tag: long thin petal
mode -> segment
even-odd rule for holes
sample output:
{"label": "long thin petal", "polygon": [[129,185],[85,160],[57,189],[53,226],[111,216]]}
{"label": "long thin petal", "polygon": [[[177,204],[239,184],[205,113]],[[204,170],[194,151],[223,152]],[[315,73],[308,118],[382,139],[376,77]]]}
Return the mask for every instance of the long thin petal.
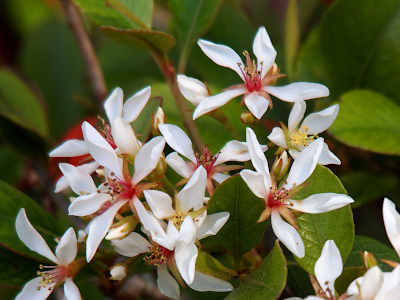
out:
{"label": "long thin petal", "polygon": [[332,293],[334,290],[334,283],[336,279],[340,276],[343,270],[343,264],[340,252],[333,240],[329,240],[325,242],[325,243],[320,256],[315,265],[314,271],[319,284],[325,292],[328,288]]}
{"label": "long thin petal", "polygon": [[378,266],[373,266],[375,267],[370,268],[363,277],[363,280],[361,286],[361,294],[360,292],[361,299],[375,299],[375,297],[379,291],[383,283],[384,279],[382,272]]}
{"label": "long thin petal", "polygon": [[123,97],[124,97],[122,88],[117,87],[119,88],[116,88],[105,102],[104,105],[107,116],[109,120],[110,124],[112,124],[112,123],[116,117],[121,117],[122,113],[123,103]]}
{"label": "long thin petal", "polygon": [[154,138],[142,146],[141,150],[137,154],[134,161],[135,171],[131,181],[133,186],[138,183],[144,178],[151,172],[155,169],[163,151],[165,146],[165,140],[163,136],[159,136]]}
{"label": "long thin petal", "polygon": [[342,207],[355,201],[352,198],[344,194],[328,193],[320,193],[316,194],[310,196],[303,200],[294,200],[290,201],[290,208],[297,211],[314,214],[322,213],[331,211]]}
{"label": "long thin petal", "polygon": [[246,105],[249,110],[257,119],[261,119],[261,118],[267,110],[269,105],[269,100],[268,100],[262,96],[260,96],[257,92],[253,92],[245,96],[244,100]]}
{"label": "long thin petal", "polygon": [[183,242],[184,242],[185,245],[189,245],[194,243],[196,238],[197,230],[197,228],[191,216],[187,216],[182,223],[181,226],[179,233],[179,240]]}
{"label": "long thin petal", "polygon": [[286,141],[286,138],[284,132],[281,128],[277,127],[274,127],[271,133],[268,137],[268,139],[276,145],[280,147],[288,148]]}
{"label": "long thin petal", "polygon": [[166,159],[167,164],[176,172],[181,176],[185,178],[190,178],[192,175],[194,171],[193,167],[189,166],[188,162],[181,158],[177,152],[173,152],[167,156]]}
{"label": "long thin petal", "polygon": [[122,118],[129,123],[133,122],[139,115],[148,101],[150,97],[151,93],[151,88],[150,86],[145,88],[138,92],[126,101],[123,107]]}
{"label": "long thin petal", "polygon": [[258,66],[258,70],[262,70],[261,77],[262,79],[274,63],[277,53],[274,48],[265,27],[260,27],[255,37],[253,44],[253,52],[257,58]]}
{"label": "long thin petal", "polygon": [[115,215],[118,211],[127,201],[119,201],[111,206],[108,210],[101,215],[95,218],[90,227],[87,240],[86,257],[87,261],[90,262],[97,250],[100,244],[106,235],[108,230],[112,224]]}
{"label": "long thin petal", "polygon": [[375,299],[373,300],[378,300],[395,299],[399,297],[400,293],[400,268],[399,266],[392,270],[393,271],[389,273],[389,275],[385,277],[385,280]]}
{"label": "long thin petal", "polygon": [[271,217],[271,222],[272,228],[275,234],[280,240],[288,249],[290,251],[295,255],[300,258],[304,257],[305,253],[305,249],[304,244],[299,234],[295,228],[289,224],[284,221],[281,217],[278,212],[272,210]]}
{"label": "long thin petal", "polygon": [[318,134],[325,131],[326,130],[330,127],[336,118],[338,114],[339,110],[339,105],[337,104],[332,106],[331,106],[320,112],[309,114],[304,120],[302,124],[302,126],[307,126],[308,130],[307,134],[311,135]]}
{"label": "long thin petal", "polygon": [[200,81],[194,78],[188,77],[184,75],[177,75],[177,80],[180,91],[184,97],[188,100],[195,106],[196,106],[203,100],[209,96],[209,93],[206,86]]}
{"label": "long thin petal", "polygon": [[199,166],[193,174],[186,185],[184,187],[178,194],[177,197],[179,201],[180,207],[181,212],[186,213],[191,209],[197,205],[202,205],[205,194],[206,185],[207,181],[207,173],[203,166]]}
{"label": "long thin petal", "polygon": [[294,132],[299,126],[300,122],[303,118],[306,110],[306,104],[304,100],[300,99],[294,103],[294,105],[289,116],[288,123],[288,131],[290,134]]}
{"label": "long thin petal", "polygon": [[166,264],[162,264],[157,270],[158,275],[157,284],[159,289],[161,293],[173,299],[179,300],[180,298],[180,291],[179,286],[175,279],[173,277],[168,271],[167,266]]}
{"label": "long thin petal", "polygon": [[244,88],[240,88],[236,89],[228,90],[216,95],[208,97],[199,103],[193,114],[193,118],[194,120],[201,116],[218,108],[224,105],[232,99],[240,95],[242,95],[246,93],[246,89]]}
{"label": "long thin petal", "polygon": [[72,165],[67,163],[60,163],[59,165],[60,169],[67,179],[73,191],[78,195],[84,195],[89,193],[93,193],[97,191],[97,187],[96,187],[92,178],[87,172]]}
{"label": "long thin petal", "polygon": [[82,298],[79,290],[75,283],[73,282],[71,278],[67,278],[64,284],[64,290],[65,298],[68,300],[81,300]]}
{"label": "long thin petal", "polygon": [[61,265],[69,265],[75,258],[77,254],[78,249],[77,246],[77,241],[76,234],[73,228],[71,226],[64,234],[61,238],[59,243],[57,246],[55,253]]}
{"label": "long thin petal", "polygon": [[139,234],[135,232],[133,232],[121,240],[115,239],[117,240],[112,240],[111,243],[119,254],[129,257],[133,257],[141,253],[143,253],[148,252],[150,247],[152,247],[152,246],[144,237]]}
{"label": "long thin petal", "polygon": [[24,208],[22,208],[19,212],[16,219],[16,230],[18,235],[20,239],[30,250],[35,252],[47,258],[57,264],[59,264],[59,260],[53,253],[50,249],[46,242],[43,238],[36,230],[29,221]]}
{"label": "long thin petal", "polygon": [[74,157],[84,155],[89,153],[87,146],[85,141],[81,140],[72,139],[65,142],[61,145],[55,149],[50,152],[49,155],[51,157]]}
{"label": "long thin petal", "polygon": [[400,216],[396,209],[395,205],[392,201],[385,197],[383,204],[383,218],[386,231],[388,238],[394,249],[400,257]]}
{"label": "long thin petal", "polygon": [[[246,142],[241,142],[234,140],[225,144],[225,146],[221,149],[217,159],[214,165],[218,165],[227,161],[235,161],[242,162],[250,160],[250,154],[248,150],[248,147]],[[269,148],[265,145],[261,145],[262,150],[265,151]]]}
{"label": "long thin petal", "polygon": [[195,272],[195,276],[194,281],[188,286],[194,290],[201,292],[209,291],[220,292],[227,292],[233,290],[233,286],[227,281],[196,271]]}
{"label": "long thin petal", "polygon": [[230,215],[228,212],[220,212],[210,215],[208,215],[203,223],[197,230],[197,239],[200,240],[209,236],[217,234],[219,231],[225,224],[228,220]]}
{"label": "long thin petal", "polygon": [[324,142],[323,138],[319,138],[313,142],[300,153],[295,160],[291,168],[288,176],[286,182],[285,187],[288,189],[292,188],[295,185],[299,185],[303,183],[314,171],[319,159],[323,146]]}
{"label": "long thin petal", "polygon": [[[90,175],[99,167],[99,164],[95,161],[76,167],[81,171],[84,172]],[[61,177],[56,184],[55,193],[61,192],[62,191],[71,186],[66,176],[65,175]]]}
{"label": "long thin petal", "polygon": [[175,214],[175,210],[172,207],[172,201],[171,197],[167,194],[161,191],[155,190],[146,190],[143,192],[147,202],[149,205],[154,215],[159,219],[165,219],[171,217]]}
{"label": "long thin petal", "polygon": [[89,195],[81,196],[77,198],[73,201],[69,207],[68,212],[69,210],[69,215],[80,216],[88,216],[100,210],[104,203],[112,199],[110,195],[106,193],[97,193],[97,192]]}
{"label": "long thin petal", "polygon": [[120,153],[128,154],[134,156],[137,154],[140,149],[139,143],[134,131],[131,125],[123,119],[117,116],[112,124],[112,133],[114,141]]}
{"label": "long thin petal", "polygon": [[196,157],[195,159],[192,143],[190,139],[184,131],[179,127],[175,125],[169,124],[159,124],[159,129],[162,134],[165,138],[169,146],[176,151],[187,158],[194,163],[196,163]]}
{"label": "long thin petal", "polygon": [[53,290],[49,290],[48,288],[40,288],[39,292],[37,289],[39,285],[39,283],[44,278],[40,277],[37,277],[33,279],[26,283],[22,290],[17,296],[14,300],[43,300],[47,299]]}
{"label": "long thin petal", "polygon": [[281,100],[288,102],[294,102],[300,99],[305,100],[329,96],[329,89],[325,86],[320,84],[303,82],[297,82],[299,83],[294,83],[284,86],[266,86],[265,89],[268,93],[276,97]]}
{"label": "long thin petal", "polygon": [[241,170],[240,175],[252,192],[258,197],[263,199],[267,197],[268,196],[267,192],[267,188],[265,187],[264,176],[260,173],[245,169],[247,170]]}
{"label": "long thin petal", "polygon": [[340,165],[341,163],[340,159],[330,151],[327,144],[325,142],[323,145],[323,150],[322,148],[321,154],[318,160],[318,164],[325,165],[332,164],[336,164]]}
{"label": "long thin petal", "polygon": [[183,279],[187,284],[191,284],[193,282],[195,274],[195,265],[198,253],[197,247],[194,243],[187,245],[183,243],[178,243],[175,248],[174,254],[177,267]]}
{"label": "long thin petal", "polygon": [[221,66],[229,68],[235,71],[242,79],[244,82],[244,76],[241,69],[238,64],[243,65],[243,63],[239,55],[233,50],[229,47],[219,44],[215,44],[211,42],[204,40],[199,39],[198,44],[204,53],[213,61],[217,64]]}

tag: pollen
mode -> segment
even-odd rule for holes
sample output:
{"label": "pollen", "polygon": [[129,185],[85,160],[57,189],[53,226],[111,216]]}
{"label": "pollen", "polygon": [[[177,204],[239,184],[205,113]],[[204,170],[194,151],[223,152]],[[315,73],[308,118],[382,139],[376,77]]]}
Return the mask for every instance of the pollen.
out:
{"label": "pollen", "polygon": [[150,255],[146,256],[143,258],[146,264],[150,265],[154,265],[158,267],[168,260],[168,256],[173,252],[161,246],[153,246],[149,248]]}
{"label": "pollen", "polygon": [[293,146],[297,147],[301,146],[306,147],[313,141],[318,138],[318,135],[317,134],[309,136],[308,134],[307,134],[309,130],[307,126],[302,126],[302,127],[298,129],[293,133],[290,136],[289,144],[290,142]]}
{"label": "pollen", "polygon": [[184,216],[181,212],[177,212],[177,214],[176,212],[171,220],[172,222],[178,230],[180,229],[181,225],[182,224],[184,220]]}
{"label": "pollen", "polygon": [[[64,265],[54,266],[45,266],[41,265],[40,264],[39,269],[36,274],[41,277],[41,279],[37,288],[38,292],[41,288],[47,288],[48,290],[52,290],[56,284],[63,282],[67,277],[69,277],[68,267]],[[44,269],[52,269],[48,271],[40,271]]]}

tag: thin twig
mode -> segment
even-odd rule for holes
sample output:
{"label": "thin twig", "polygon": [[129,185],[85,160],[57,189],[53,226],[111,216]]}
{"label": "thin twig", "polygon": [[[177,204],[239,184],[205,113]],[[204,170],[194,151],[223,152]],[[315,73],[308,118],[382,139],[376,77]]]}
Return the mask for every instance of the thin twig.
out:
{"label": "thin twig", "polygon": [[86,62],[88,68],[90,79],[92,83],[95,94],[99,104],[102,105],[108,94],[108,90],[105,82],[101,67],[96,54],[93,46],[84,26],[77,8],[74,3],[70,0],[61,0],[62,5],[66,14],[68,24],[73,32],[77,40]]}

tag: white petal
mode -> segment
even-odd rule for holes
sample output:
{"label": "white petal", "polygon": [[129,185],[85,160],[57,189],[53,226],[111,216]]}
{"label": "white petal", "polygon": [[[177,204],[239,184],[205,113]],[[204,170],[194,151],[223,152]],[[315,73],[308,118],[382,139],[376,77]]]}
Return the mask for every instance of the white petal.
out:
{"label": "white petal", "polygon": [[252,163],[257,172],[261,173],[264,177],[265,187],[266,188],[268,189],[271,185],[271,181],[268,164],[267,160],[254,132],[249,126],[246,130],[246,139]]}
{"label": "white petal", "polygon": [[400,294],[400,268],[398,265],[393,271],[389,273],[389,276],[386,276],[384,282],[375,299],[375,300],[379,300],[394,299],[398,298]]}
{"label": "white petal", "polygon": [[206,185],[207,181],[207,173],[203,166],[199,166],[193,174],[186,185],[182,189],[177,195],[179,201],[180,207],[181,212],[186,213],[190,210],[197,205],[202,205],[205,194]]}
{"label": "white petal", "polygon": [[285,186],[288,189],[292,188],[294,184],[299,185],[303,183],[314,171],[321,153],[323,146],[324,142],[323,138],[319,138],[313,142],[302,151],[297,157],[291,167],[289,174],[287,178]]}
{"label": "white petal", "polygon": [[79,290],[75,283],[73,282],[71,278],[67,278],[64,284],[64,290],[65,298],[68,300],[81,300],[82,298]]}
{"label": "white petal", "polygon": [[201,101],[209,96],[209,93],[206,86],[200,81],[194,78],[188,77],[184,75],[178,75],[177,78],[178,84],[180,91],[186,99],[190,101],[194,106],[197,106]]}
{"label": "white petal", "polygon": [[150,86],[145,88],[138,92],[133,96],[126,101],[123,107],[122,118],[129,123],[133,122],[139,115],[148,101],[150,97],[151,93],[151,88]]}
{"label": "white petal", "polygon": [[47,299],[53,290],[49,290],[48,288],[41,288],[38,292],[37,287],[39,286],[39,282],[44,278],[41,277],[37,277],[33,279],[26,283],[22,290],[17,296],[14,300],[43,300]]}
{"label": "white petal", "polygon": [[209,291],[220,292],[226,292],[231,291],[233,290],[233,286],[227,281],[196,271],[195,272],[195,276],[194,281],[188,286],[194,290],[201,292]]}
{"label": "white petal", "polygon": [[225,224],[228,220],[230,215],[228,212],[220,212],[210,215],[208,215],[203,223],[197,230],[197,239],[200,240],[209,236],[217,234],[219,231]]}
{"label": "white petal", "polygon": [[16,230],[18,235],[20,239],[30,250],[35,252],[47,258],[57,264],[59,264],[59,260],[57,258],[50,249],[46,242],[43,238],[36,230],[29,221],[24,208],[19,211],[16,221]]}
{"label": "white petal", "polygon": [[[250,160],[250,155],[248,149],[247,143],[245,142],[239,142],[235,140],[234,140],[225,144],[225,146],[221,149],[217,159],[214,165],[218,165],[227,161],[235,161],[242,162]],[[265,152],[268,148],[266,145],[261,145],[262,150]]]}
{"label": "white petal", "polygon": [[310,196],[303,200],[291,200],[290,208],[294,210],[307,213],[315,214],[327,212],[340,208],[355,201],[349,196],[343,194],[329,193],[320,193],[316,194]]}
{"label": "white petal", "polygon": [[116,117],[121,117],[122,113],[123,103],[123,97],[124,97],[122,88],[117,87],[119,88],[116,88],[105,102],[104,104],[105,110],[109,120],[110,124],[112,124],[112,123]]}
{"label": "white petal", "polygon": [[360,292],[361,299],[374,299],[381,287],[384,279],[383,275],[379,267],[377,266],[373,266],[375,267],[370,268],[363,277],[363,280],[361,286],[361,294]]}
{"label": "white petal", "polygon": [[190,178],[194,172],[193,167],[192,167],[182,158],[181,158],[177,152],[173,152],[167,156],[166,159],[167,164],[176,172],[181,176],[185,178]]}
{"label": "white petal", "polygon": [[89,263],[97,251],[99,246],[113,222],[115,215],[118,211],[127,201],[119,201],[111,206],[110,208],[101,215],[95,218],[91,224],[88,235],[86,246],[87,246],[86,251],[86,258]]}
{"label": "white petal", "polygon": [[98,193],[96,192],[89,195],[80,196],[73,201],[69,207],[69,215],[80,216],[88,216],[100,210],[104,203],[112,199],[110,195],[106,193]]}
{"label": "white petal", "polygon": [[82,195],[90,193],[93,193],[97,191],[97,187],[96,187],[92,178],[87,172],[72,165],[67,163],[60,163],[59,166],[62,172],[66,177],[73,191],[78,195]]}
{"label": "white petal", "polygon": [[189,245],[194,243],[196,238],[197,230],[197,228],[191,216],[187,216],[182,223],[181,226],[179,233],[179,241],[184,242],[185,245]]}
{"label": "white petal", "polygon": [[69,265],[75,258],[77,254],[78,249],[77,246],[77,241],[76,234],[73,228],[71,226],[64,234],[61,238],[59,243],[57,246],[55,253],[61,265]]}
{"label": "white petal", "polygon": [[294,102],[300,99],[305,100],[323,97],[329,96],[329,89],[325,86],[320,84],[303,82],[297,82],[299,83],[294,83],[284,86],[266,86],[265,89],[268,93],[284,101],[289,102]]}
{"label": "white petal", "polygon": [[278,212],[272,210],[271,218],[271,222],[272,228],[275,234],[280,240],[288,249],[290,251],[295,255],[300,258],[304,257],[305,253],[305,249],[304,244],[299,234],[295,228],[289,224],[284,221],[281,217]]}
{"label": "white petal", "polygon": [[246,96],[244,100],[247,107],[250,111],[257,119],[261,119],[261,118],[267,110],[269,105],[269,100],[268,100],[262,96],[261,96],[256,92],[252,92]]}
{"label": "white petal", "polygon": [[244,88],[237,88],[239,89],[235,89],[224,91],[222,93],[212,96],[209,97],[200,102],[193,114],[193,118],[194,120],[201,116],[218,108],[224,105],[231,100],[236,97],[240,95],[242,95],[246,93],[246,89]]}
{"label": "white petal", "polygon": [[195,274],[195,265],[198,253],[197,247],[194,243],[187,245],[183,243],[178,243],[175,248],[174,254],[177,267],[183,279],[187,284],[191,284],[193,282]]}
{"label": "white petal", "polygon": [[332,164],[336,164],[340,165],[341,163],[341,162],[337,156],[332,153],[329,149],[327,144],[325,143],[324,143],[320,157],[318,160],[318,164],[325,165]]}
{"label": "white petal", "polygon": [[[90,175],[99,167],[99,164],[95,161],[88,163],[77,167],[79,170],[84,172]],[[56,184],[55,193],[61,192],[62,191],[71,186],[66,176],[62,176],[58,181]]]}
{"label": "white petal", "polygon": [[51,157],[74,157],[84,155],[89,153],[87,146],[85,141],[81,140],[72,139],[65,142],[61,145],[49,153],[50,158]]}
{"label": "white petal", "polygon": [[[264,27],[260,27],[255,37],[253,44],[253,52],[257,58],[258,65],[257,69],[260,70],[262,69],[261,78],[264,78],[265,75],[274,63],[277,53],[274,48],[271,42],[269,35]],[[260,64],[262,61],[262,65]]]}
{"label": "white petal", "polygon": [[175,125],[169,124],[160,124],[159,129],[162,134],[165,138],[169,146],[176,151],[187,158],[194,163],[196,163],[196,159],[193,153],[194,153],[191,140],[183,130],[179,127]]}
{"label": "white petal", "polygon": [[267,193],[267,188],[265,187],[264,176],[260,173],[253,171],[245,169],[240,172],[240,175],[252,192],[258,197],[263,199],[267,198],[268,194]]}
{"label": "white petal", "polygon": [[302,126],[307,126],[308,130],[307,134],[312,135],[320,133],[328,129],[332,124],[336,118],[338,114],[339,110],[339,106],[337,103],[336,105],[329,107],[322,111],[321,112],[313,113],[307,116],[304,120],[302,124]]}
{"label": "white petal", "polygon": [[112,133],[114,141],[120,152],[134,156],[137,154],[140,149],[140,147],[134,131],[131,125],[121,118],[117,117],[112,124]]}
{"label": "white petal", "polygon": [[139,234],[135,232],[133,232],[121,240],[115,239],[117,240],[112,240],[111,243],[119,254],[129,257],[133,257],[141,253],[143,253],[148,252],[150,247],[152,247],[152,246],[144,237]]}
{"label": "white petal", "polygon": [[232,176],[220,173],[217,173],[213,175],[212,178],[213,179],[220,184]]}
{"label": "white petal", "polygon": [[143,145],[139,152],[137,154],[134,161],[135,171],[132,178],[132,185],[136,185],[138,183],[144,178],[151,172],[155,169],[163,151],[165,146],[165,140],[163,136],[159,136],[150,140],[150,141]]}
{"label": "white petal", "polygon": [[336,279],[340,276],[343,270],[343,265],[341,256],[338,248],[333,240],[329,240],[325,242],[320,257],[317,261],[314,268],[317,281],[325,292],[328,288],[332,293],[334,290],[334,283]]}
{"label": "white petal", "polygon": [[300,122],[303,118],[306,110],[306,104],[304,100],[300,99],[294,103],[294,105],[289,116],[288,125],[288,130],[289,134],[293,133],[299,126]]}
{"label": "white petal", "polygon": [[383,218],[386,231],[388,238],[397,254],[400,256],[400,215],[396,210],[395,205],[392,201],[385,197],[383,204]]}
{"label": "white petal", "polygon": [[173,277],[168,271],[166,264],[161,264],[163,265],[159,266],[157,270],[158,276],[157,282],[160,292],[170,298],[178,300],[180,299],[180,291],[179,286],[175,279]]}
{"label": "white petal", "polygon": [[213,61],[220,66],[227,67],[235,71],[242,79],[244,82],[244,76],[241,69],[238,64],[244,65],[239,55],[233,50],[231,48],[224,45],[217,44],[204,40],[199,39],[198,44],[204,53]]}
{"label": "white petal", "polygon": [[161,191],[155,190],[146,190],[143,192],[147,202],[155,216],[159,219],[165,219],[171,217],[175,214],[175,210],[172,207],[172,201],[171,197],[167,194]]}
{"label": "white petal", "polygon": [[270,135],[269,134],[268,139],[276,145],[280,147],[288,148],[284,132],[281,128],[277,127],[274,127]]}
{"label": "white petal", "polygon": [[118,158],[114,150],[111,146],[101,135],[94,127],[87,122],[82,123],[82,131],[90,153],[93,158],[101,165],[111,170],[119,179],[123,179],[123,175],[121,171],[119,163]]}

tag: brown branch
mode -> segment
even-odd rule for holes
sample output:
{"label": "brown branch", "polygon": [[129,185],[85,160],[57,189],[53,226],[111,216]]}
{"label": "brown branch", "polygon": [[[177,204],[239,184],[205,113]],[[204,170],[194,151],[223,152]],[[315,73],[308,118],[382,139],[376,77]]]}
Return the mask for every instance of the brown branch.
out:
{"label": "brown branch", "polygon": [[104,79],[101,67],[90,39],[88,35],[84,26],[77,8],[74,3],[70,0],[61,0],[62,5],[66,14],[67,20],[69,26],[73,32],[77,40],[86,62],[88,68],[90,79],[91,80],[96,97],[100,105],[102,105],[108,94],[108,90]]}

